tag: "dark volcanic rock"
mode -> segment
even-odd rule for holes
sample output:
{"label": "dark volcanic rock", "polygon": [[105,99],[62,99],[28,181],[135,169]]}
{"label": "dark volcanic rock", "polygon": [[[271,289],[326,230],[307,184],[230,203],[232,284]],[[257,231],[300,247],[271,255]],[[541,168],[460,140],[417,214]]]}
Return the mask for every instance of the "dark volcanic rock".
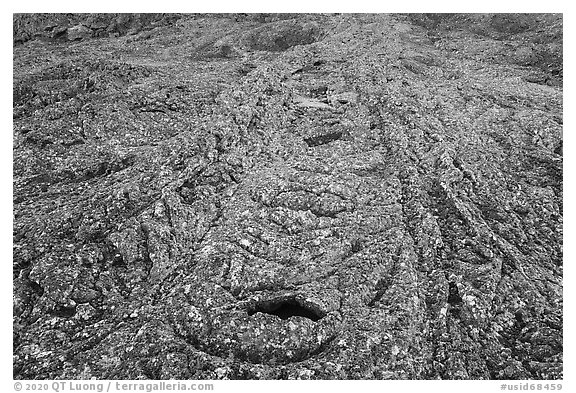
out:
{"label": "dark volcanic rock", "polygon": [[67,36],[68,40],[72,41],[86,39],[92,37],[93,33],[91,29],[85,26],[81,25],[78,25],[67,29]]}
{"label": "dark volcanic rock", "polygon": [[180,14],[121,14],[108,13],[104,14],[13,14],[13,40],[15,44],[21,43],[37,38],[48,40],[68,39],[73,40],[90,37],[122,36],[128,34],[135,34],[143,30],[149,30],[159,26],[170,24],[179,18]]}
{"label": "dark volcanic rock", "polygon": [[[338,379],[562,379],[562,19],[553,15],[254,15],[64,15],[16,15],[14,21],[14,178],[14,379],[284,379],[289,378]],[[70,28],[80,25],[95,39],[70,42]],[[467,19],[466,30],[453,27]]]}
{"label": "dark volcanic rock", "polygon": [[323,32],[320,26],[321,22],[299,18],[284,20],[268,23],[254,29],[249,30],[242,38],[245,45],[249,48],[254,50],[273,51],[284,51],[297,45],[305,45],[314,43],[322,36]]}

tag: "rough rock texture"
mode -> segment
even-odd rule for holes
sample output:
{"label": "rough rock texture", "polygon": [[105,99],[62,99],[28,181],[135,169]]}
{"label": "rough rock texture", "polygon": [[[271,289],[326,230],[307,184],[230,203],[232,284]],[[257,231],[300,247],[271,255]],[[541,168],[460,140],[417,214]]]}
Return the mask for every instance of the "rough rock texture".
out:
{"label": "rough rock texture", "polygon": [[[16,15],[14,21],[14,258],[14,378],[194,379],[310,378],[315,379],[562,379],[562,16],[553,15],[184,15],[143,18],[133,15],[114,16],[100,24],[95,15]],[[77,25],[108,32],[75,41],[48,38],[38,31],[64,34]]]}
{"label": "rough rock texture", "polygon": [[84,39],[92,37],[114,37],[128,34],[132,35],[144,31],[151,30],[158,26],[170,24],[179,18],[180,14],[155,14],[151,13],[141,14],[120,14],[108,13],[96,14],[13,14],[13,43],[20,44],[35,39],[51,41]]}

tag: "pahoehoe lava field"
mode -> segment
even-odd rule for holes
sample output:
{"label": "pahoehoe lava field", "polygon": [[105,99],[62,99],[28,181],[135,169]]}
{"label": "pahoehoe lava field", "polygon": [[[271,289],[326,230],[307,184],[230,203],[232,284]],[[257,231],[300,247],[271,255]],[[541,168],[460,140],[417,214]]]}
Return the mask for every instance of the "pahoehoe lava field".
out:
{"label": "pahoehoe lava field", "polygon": [[563,379],[562,233],[563,229],[563,19],[557,14],[13,14],[13,376],[22,379]]}

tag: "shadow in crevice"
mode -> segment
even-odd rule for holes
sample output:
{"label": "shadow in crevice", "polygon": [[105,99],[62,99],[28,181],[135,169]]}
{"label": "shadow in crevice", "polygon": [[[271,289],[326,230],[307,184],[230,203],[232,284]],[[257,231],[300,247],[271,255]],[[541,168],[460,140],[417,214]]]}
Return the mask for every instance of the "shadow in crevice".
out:
{"label": "shadow in crevice", "polygon": [[304,139],[305,143],[310,147],[314,147],[326,144],[341,139],[343,135],[343,131],[334,132],[321,135],[307,138]]}
{"label": "shadow in crevice", "polygon": [[297,316],[307,318],[315,322],[324,317],[323,313],[319,312],[319,311],[305,305],[300,304],[296,299],[279,299],[275,300],[258,302],[246,311],[251,316],[259,312],[274,315],[284,320]]}

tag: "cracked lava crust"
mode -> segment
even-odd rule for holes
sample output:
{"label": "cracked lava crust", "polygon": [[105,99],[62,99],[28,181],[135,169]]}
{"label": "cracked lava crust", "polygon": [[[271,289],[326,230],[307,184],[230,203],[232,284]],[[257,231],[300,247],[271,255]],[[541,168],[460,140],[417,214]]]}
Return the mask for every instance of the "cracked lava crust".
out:
{"label": "cracked lava crust", "polygon": [[13,198],[14,232],[13,281],[14,379],[562,379],[562,325],[562,196],[562,16],[549,14],[360,15],[346,14],[194,14],[14,14]]}

